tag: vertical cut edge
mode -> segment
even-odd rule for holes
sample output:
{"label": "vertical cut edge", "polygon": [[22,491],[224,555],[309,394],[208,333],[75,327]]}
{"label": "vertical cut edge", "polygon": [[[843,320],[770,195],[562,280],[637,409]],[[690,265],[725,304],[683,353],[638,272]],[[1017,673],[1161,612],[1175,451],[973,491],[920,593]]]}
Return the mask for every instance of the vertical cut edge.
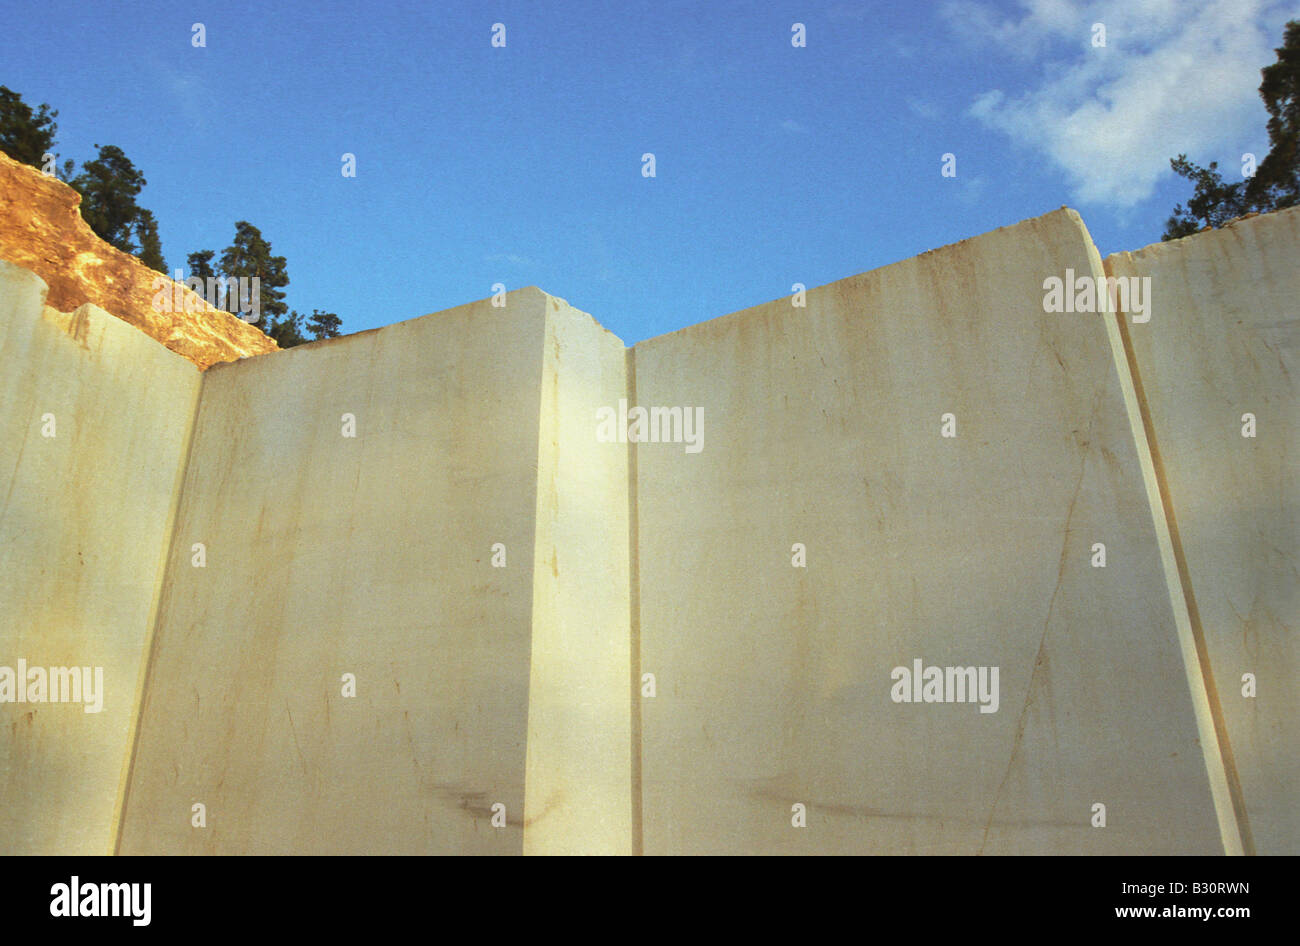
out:
{"label": "vertical cut edge", "polygon": [[[1127,313],[1121,310],[1103,313],[1112,354],[1137,452],[1160,552],[1161,562],[1175,621],[1181,653],[1224,853],[1230,856],[1253,855],[1254,847],[1203,637],[1167,487],[1133,349],[1124,320]],[[1111,275],[1080,219],[1095,277]]]}
{"label": "vertical cut edge", "polygon": [[[632,856],[643,856],[642,748],[641,647],[639,572],[639,540],[637,446],[629,437],[628,448],[628,490],[630,661],[631,683],[631,774]],[[634,406],[637,402],[635,347],[626,350],[626,383],[628,403]]]}
{"label": "vertical cut edge", "polygon": [[133,706],[133,714],[127,738],[128,750],[124,759],[117,792],[111,829],[110,855],[119,855],[124,831],[130,785],[134,772],[149,685],[153,672],[163,600],[166,595],[173,570],[176,566],[174,557],[185,485],[190,466],[203,394],[206,384],[206,373],[200,372],[190,411],[190,419],[183,449],[183,460],[179,466],[171,499],[166,530],[169,537],[162,550],[163,559],[156,569],[156,587],[147,624],[147,638],[144,643],[142,667],[138,673]]}

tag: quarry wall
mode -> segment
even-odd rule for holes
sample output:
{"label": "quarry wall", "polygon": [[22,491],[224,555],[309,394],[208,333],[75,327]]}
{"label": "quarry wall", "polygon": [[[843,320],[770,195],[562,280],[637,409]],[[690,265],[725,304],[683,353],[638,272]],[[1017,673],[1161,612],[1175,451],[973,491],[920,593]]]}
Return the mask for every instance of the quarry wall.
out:
{"label": "quarry wall", "polygon": [[1300,853],[1300,728],[1295,699],[1300,691],[1300,642],[1296,635],[1300,519],[1298,508],[1300,421],[1296,382],[1300,341],[1300,208],[1234,222],[1219,230],[1106,258],[1108,274],[1149,279],[1156,304],[1149,323],[1125,325],[1143,395],[1142,399],[1178,544],[1179,566],[1191,592],[1194,622],[1213,684],[1255,850],[1262,855]]}
{"label": "quarry wall", "polygon": [[[643,705],[644,820],[646,853],[1214,853],[1221,843],[1175,626],[1104,315],[1044,312],[1044,278],[1098,272],[1082,222],[1072,211],[1060,211],[808,292],[804,308],[782,299],[637,345],[637,394],[642,403],[705,405],[706,448],[695,456],[663,445],[638,444],[642,666],[658,674],[659,696]],[[997,704],[908,702],[895,702],[893,668],[912,670],[927,667],[999,667]],[[1107,567],[1092,567],[1093,543],[1105,543]],[[1107,806],[1104,831],[1089,824],[1096,803]],[[792,831],[795,805],[803,805],[807,828]]]}
{"label": "quarry wall", "polygon": [[621,340],[563,301],[546,296],[537,458],[531,681],[529,689],[528,758],[524,854],[632,853],[632,733],[629,540],[628,447],[600,442],[593,436],[593,417],[603,407],[626,395],[626,353]]}
{"label": "quarry wall", "polygon": [[[200,369],[132,326],[89,304],[69,316],[46,306],[39,278],[0,262],[0,574],[0,665],[103,666],[103,708],[6,701],[0,672],[0,850],[10,853],[1297,853],[1297,740],[1295,390],[1300,209],[1238,221],[1230,227],[1102,261],[1077,214],[1064,209],[896,264],[627,347],[586,314],[533,288],[372,331]],[[1105,311],[1106,276],[1137,279],[1122,312]]]}
{"label": "quarry wall", "polygon": [[[141,729],[122,824],[120,853],[517,853],[521,851],[531,638],[533,525],[544,312],[540,293],[516,293],[504,309],[480,303],[266,358],[219,366],[206,373],[162,600]],[[195,831],[189,811],[195,803],[205,804],[207,828]],[[487,827],[494,804],[504,805],[505,829]],[[206,567],[192,567],[193,543],[206,546]],[[493,544],[504,545],[507,568],[491,566]],[[345,696],[345,673],[355,677],[355,697]]]}
{"label": "quarry wall", "polygon": [[[165,565],[165,554],[202,375],[195,366],[119,319],[88,303],[67,315],[45,305],[46,284],[29,271],[0,260],[0,555],[0,851],[11,854],[103,854],[111,850],[119,796],[136,722],[149,635]],[[18,675],[21,661],[45,678],[41,693],[27,692],[27,674]],[[61,672],[63,702],[52,702],[52,668]],[[77,687],[63,669],[77,670]]]}

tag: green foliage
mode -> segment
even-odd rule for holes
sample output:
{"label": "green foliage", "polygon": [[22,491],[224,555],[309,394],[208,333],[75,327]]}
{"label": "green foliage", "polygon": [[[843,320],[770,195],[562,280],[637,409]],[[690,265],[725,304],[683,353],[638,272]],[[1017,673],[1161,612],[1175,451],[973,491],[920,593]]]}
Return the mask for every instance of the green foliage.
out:
{"label": "green foliage", "polygon": [[1272,209],[1300,204],[1300,70],[1300,20],[1293,20],[1285,27],[1284,46],[1275,50],[1279,60],[1261,71],[1263,81],[1259,90],[1270,116],[1267,127],[1271,149],[1248,184],[1250,201],[1259,206],[1268,205]]}
{"label": "green foliage", "polygon": [[190,253],[187,259],[190,275],[206,280],[212,277],[224,279],[244,277],[259,279],[261,315],[260,328],[282,348],[293,347],[313,340],[339,336],[342,321],[336,314],[314,309],[310,318],[289,309],[284,300],[283,287],[289,284],[285,257],[272,255],[271,246],[258,228],[246,221],[237,221],[234,242],[222,252],[219,262],[214,265],[215,251],[205,250]]}
{"label": "green foliage", "polygon": [[[291,311],[286,318],[273,320],[265,332],[275,340],[281,348],[288,348],[314,340],[337,337],[340,333],[341,319],[335,314],[313,309],[312,315],[308,318],[295,311]],[[304,335],[304,328],[312,334],[311,339]]]}
{"label": "green foliage", "polygon": [[147,183],[143,175],[118,146],[96,146],[98,157],[83,164],[81,172],[67,182],[82,195],[81,214],[93,231],[102,239],[124,252],[137,256],[144,264],[161,273],[167,272],[156,220],[152,212],[137,203],[136,198]]}
{"label": "green foliage", "polygon": [[[53,168],[55,174],[81,194],[81,214],[95,234],[118,249],[137,256],[148,267],[165,274],[167,270],[159,236],[158,223],[152,212],[135,202],[147,181],[119,147],[94,145],[99,155],[74,176],[75,163],[71,160]],[[261,328],[283,348],[317,339],[338,337],[342,322],[337,314],[314,309],[310,318],[288,309],[283,288],[289,284],[285,257],[272,255],[270,243],[248,221],[237,221],[235,238],[216,261],[215,250],[200,250],[187,257],[189,275],[205,280],[247,277],[259,279]],[[45,171],[45,155],[54,153],[57,112],[44,103],[34,111],[19,94],[0,84],[0,150],[16,160]],[[227,299],[226,306],[238,306],[238,302]]]}
{"label": "green foliage", "polygon": [[1286,24],[1283,47],[1276,49],[1278,61],[1261,70],[1262,82],[1258,90],[1270,116],[1267,127],[1271,152],[1257,165],[1254,176],[1239,182],[1225,182],[1214,161],[1205,169],[1187,160],[1185,153],[1170,161],[1173,172],[1195,183],[1194,194],[1185,207],[1179,203],[1167,221],[1162,239],[1167,241],[1195,233],[1206,227],[1218,228],[1230,220],[1250,212],[1267,212],[1300,204],[1300,149],[1296,146],[1300,132],[1300,19]]}
{"label": "green foliage", "polygon": [[313,309],[313,313],[307,322],[307,327],[313,334],[315,339],[332,338],[340,336],[341,320],[338,315]]}
{"label": "green foliage", "polygon": [[137,205],[136,198],[146,183],[142,174],[118,147],[95,145],[99,153],[96,159],[86,163],[74,177],[75,162],[68,158],[61,166],[44,160],[47,153],[52,156],[56,141],[58,111],[43,103],[34,111],[17,92],[0,85],[0,150],[14,159],[45,172],[50,168],[56,177],[73,187],[82,195],[81,210],[83,217],[97,235],[120,250],[136,255],[147,265],[161,272],[166,272],[156,221],[151,213]]}
{"label": "green foliage", "polygon": [[57,110],[51,110],[48,104],[41,104],[36,112],[22,100],[21,95],[0,84],[0,150],[15,160],[40,169],[44,168],[44,155],[52,152],[56,142],[57,125],[54,120],[58,114]]}
{"label": "green foliage", "polygon": [[211,250],[205,250],[192,253],[187,257],[187,266],[191,276],[200,278],[206,281],[208,278],[216,276],[216,272],[212,264],[216,252]]}
{"label": "green foliage", "polygon": [[117,146],[96,146],[98,157],[85,163],[80,174],[69,183],[82,195],[81,212],[88,225],[102,239],[121,250],[133,254],[137,252],[133,239],[133,229],[143,209],[136,204],[136,198],[147,183],[143,175]]}
{"label": "green foliage", "polygon": [[1206,226],[1217,228],[1223,224],[1245,213],[1245,182],[1226,183],[1217,169],[1217,162],[1211,162],[1208,168],[1201,168],[1188,161],[1185,155],[1180,155],[1170,162],[1175,173],[1195,182],[1195,191],[1186,208],[1179,204],[1167,221],[1163,240],[1175,239],[1195,233]]}
{"label": "green foliage", "polygon": [[141,209],[136,219],[136,234],[140,249],[138,256],[144,264],[161,273],[167,274],[167,267],[162,252],[157,223],[152,212],[146,209]]}
{"label": "green foliage", "polygon": [[264,327],[266,334],[276,341],[277,345],[282,348],[294,347],[310,340],[302,334],[302,326],[303,316],[295,311],[291,311],[284,318],[271,320],[270,324]]}
{"label": "green foliage", "polygon": [[246,221],[237,221],[234,242],[223,251],[220,262],[220,275],[226,278],[258,277],[260,285],[260,310],[264,331],[271,335],[269,327],[278,324],[278,319],[287,315],[288,308],[284,301],[283,287],[289,284],[286,259],[282,256],[272,256],[270,242],[264,239],[259,229]]}

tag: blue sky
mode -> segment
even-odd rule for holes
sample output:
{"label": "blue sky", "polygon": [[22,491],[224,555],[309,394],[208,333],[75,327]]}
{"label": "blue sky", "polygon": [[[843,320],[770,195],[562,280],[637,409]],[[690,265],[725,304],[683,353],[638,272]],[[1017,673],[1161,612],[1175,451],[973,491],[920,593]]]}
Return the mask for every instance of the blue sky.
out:
{"label": "blue sky", "polygon": [[[814,287],[1067,205],[1078,208],[1103,254],[1158,242],[1167,215],[1192,189],[1169,171],[1168,159],[1181,152],[1239,177],[1243,152],[1268,153],[1259,69],[1274,61],[1285,21],[1300,15],[1296,2],[1063,2],[699,2],[150,3],[5,0],[0,12],[0,83],[59,110],[59,155],[85,162],[99,143],[119,145],[149,180],[139,200],[156,214],[169,267],[182,267],[189,251],[225,248],[239,219],[251,221],[289,263],[288,303],[300,311],[331,310],[352,333],[490,296],[493,284],[540,287],[589,312],[628,344],[788,294],[796,281]],[[940,176],[943,154],[956,155],[956,178]],[[356,155],[356,178],[341,175],[343,153]],[[793,23],[805,24],[807,46],[791,45]],[[493,23],[505,24],[505,48],[491,46]],[[654,153],[656,177],[642,177],[642,154]],[[1106,47],[1093,47],[1094,22],[1106,26]],[[205,26],[206,48],[192,46],[194,23]]]}

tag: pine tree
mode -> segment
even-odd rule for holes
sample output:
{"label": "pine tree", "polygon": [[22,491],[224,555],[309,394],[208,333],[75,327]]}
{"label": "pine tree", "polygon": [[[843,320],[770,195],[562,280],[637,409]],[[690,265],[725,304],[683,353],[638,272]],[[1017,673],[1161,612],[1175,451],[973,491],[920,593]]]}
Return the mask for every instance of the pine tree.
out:
{"label": "pine tree", "polygon": [[41,104],[36,112],[22,100],[21,95],[0,84],[0,150],[15,160],[40,169],[44,169],[44,154],[53,152],[55,144],[57,110],[51,110],[48,104]]}
{"label": "pine tree", "polygon": [[81,172],[70,184],[82,195],[81,212],[83,217],[94,232],[108,243],[127,253],[135,253],[136,249],[132,239],[134,226],[142,210],[136,203],[136,198],[147,183],[143,175],[117,146],[98,146],[98,157],[84,164]]}
{"label": "pine tree", "polygon": [[161,273],[167,274],[167,267],[162,252],[157,223],[153,213],[146,209],[140,209],[135,222],[136,226],[136,234],[140,249],[138,256],[144,264]]}
{"label": "pine tree", "polygon": [[217,276],[212,264],[216,252],[209,249],[190,253],[186,260],[190,276],[205,280]]}
{"label": "pine tree", "polygon": [[338,315],[313,309],[313,314],[308,320],[306,326],[313,334],[315,339],[332,338],[340,336],[341,320]]}
{"label": "pine tree", "polygon": [[1217,162],[1211,162],[1207,168],[1202,168],[1188,161],[1185,155],[1180,155],[1170,163],[1175,173],[1195,182],[1195,191],[1186,208],[1179,204],[1167,221],[1162,239],[1167,241],[1196,233],[1205,226],[1217,228],[1246,212],[1245,182],[1226,183],[1217,169]]}
{"label": "pine tree", "polygon": [[263,330],[270,334],[269,328],[289,312],[284,300],[285,294],[281,288],[289,284],[286,259],[282,256],[272,256],[270,243],[264,239],[259,229],[246,221],[237,221],[235,240],[223,251],[220,263],[220,273],[224,278],[258,277],[260,290],[259,301]]}
{"label": "pine tree", "polygon": [[1270,116],[1267,127],[1270,143],[1270,151],[1247,184],[1248,198],[1254,206],[1275,209],[1300,204],[1300,20],[1288,22],[1285,30],[1283,47],[1276,49],[1278,61],[1262,70],[1263,81],[1259,91]]}
{"label": "pine tree", "polygon": [[1167,221],[1162,239],[1167,241],[1195,233],[1205,227],[1218,228],[1230,220],[1249,212],[1267,212],[1300,204],[1300,150],[1297,143],[1300,136],[1300,20],[1292,20],[1285,26],[1283,46],[1275,50],[1279,61],[1261,70],[1262,82],[1258,90],[1270,116],[1267,127],[1271,151],[1256,168],[1254,176],[1239,182],[1225,183],[1215,161],[1203,168],[1187,160],[1185,153],[1170,161],[1175,173],[1195,183],[1195,191],[1186,208],[1179,203]]}

